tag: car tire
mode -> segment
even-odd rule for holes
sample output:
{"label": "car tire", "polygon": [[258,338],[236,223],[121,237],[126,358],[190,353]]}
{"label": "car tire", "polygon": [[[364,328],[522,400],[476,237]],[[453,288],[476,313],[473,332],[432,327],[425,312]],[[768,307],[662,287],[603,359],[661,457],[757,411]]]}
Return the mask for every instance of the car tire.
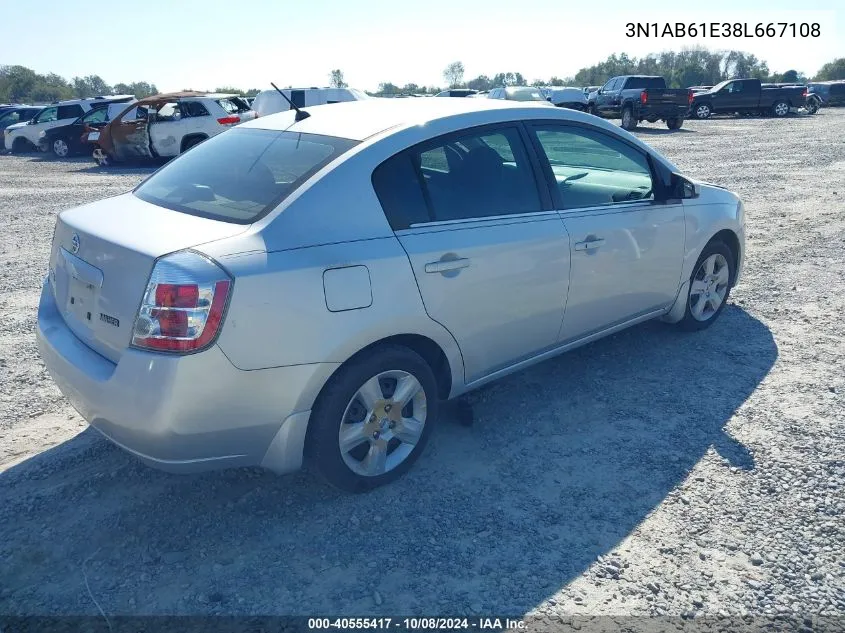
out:
{"label": "car tire", "polygon": [[[363,492],[394,481],[407,471],[423,450],[438,417],[438,399],[436,379],[430,366],[423,358],[409,348],[395,345],[377,347],[352,358],[335,373],[323,389],[313,408],[306,437],[306,459],[322,478],[335,487],[348,492]],[[416,394],[399,410],[393,398],[396,388]]]}
{"label": "car tire", "polygon": [[625,107],[622,112],[621,119],[621,127],[626,130],[631,131],[636,129],[638,123],[636,117],[634,116],[632,108],[628,107]]}
{"label": "car tire", "polygon": [[672,130],[676,130],[681,129],[684,121],[684,117],[675,117],[667,120],[666,122],[668,129]]}
{"label": "car tire", "polygon": [[19,137],[14,140],[11,148],[10,149],[11,153],[25,153],[31,151],[31,146],[29,142],[23,138]]}
{"label": "car tire", "polygon": [[712,115],[712,110],[709,104],[705,103],[700,103],[698,104],[694,104],[693,109],[693,113],[696,118],[700,120],[709,119]]}
{"label": "car tire", "polygon": [[698,258],[690,278],[685,311],[683,319],[676,324],[682,329],[689,331],[703,330],[714,323],[727,303],[735,276],[736,256],[723,241],[715,240],[707,244]]}
{"label": "car tire", "polygon": [[773,104],[772,109],[772,115],[778,118],[783,118],[789,114],[789,105],[786,101],[782,100],[778,100]]}
{"label": "car tire", "polygon": [[67,143],[64,139],[59,138],[54,140],[51,144],[51,149],[54,155],[59,158],[67,158],[70,154],[70,149]]}
{"label": "car tire", "polygon": [[805,104],[805,110],[808,114],[812,115],[817,113],[820,107],[818,99],[813,98],[808,98]]}

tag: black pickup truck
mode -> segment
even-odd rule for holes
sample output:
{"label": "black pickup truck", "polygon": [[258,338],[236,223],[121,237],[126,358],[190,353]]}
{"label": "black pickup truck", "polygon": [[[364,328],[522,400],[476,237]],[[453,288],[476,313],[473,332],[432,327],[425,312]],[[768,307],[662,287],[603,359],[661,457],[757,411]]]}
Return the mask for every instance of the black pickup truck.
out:
{"label": "black pickup truck", "polygon": [[668,89],[664,77],[656,76],[630,75],[611,78],[599,91],[590,94],[588,108],[590,113],[607,118],[622,118],[622,128],[629,130],[635,129],[638,123],[644,120],[651,122],[662,120],[666,122],[669,129],[680,129],[688,112],[692,94],[688,89]]}
{"label": "black pickup truck", "polygon": [[706,119],[715,113],[766,114],[771,114],[777,117],[784,117],[793,109],[806,106],[807,90],[805,86],[768,86],[761,84],[760,79],[733,79],[721,82],[709,90],[695,93],[690,109],[692,116],[698,119]]}

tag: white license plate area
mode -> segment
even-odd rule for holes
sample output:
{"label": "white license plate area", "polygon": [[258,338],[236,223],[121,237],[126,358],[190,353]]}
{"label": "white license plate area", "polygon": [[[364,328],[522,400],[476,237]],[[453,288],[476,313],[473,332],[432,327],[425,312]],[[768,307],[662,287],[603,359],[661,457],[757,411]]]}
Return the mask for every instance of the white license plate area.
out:
{"label": "white license plate area", "polygon": [[88,284],[70,276],[68,280],[68,290],[65,308],[65,312],[89,327],[92,327],[94,321],[98,318],[98,314],[95,309],[96,303],[96,288],[92,285]]}

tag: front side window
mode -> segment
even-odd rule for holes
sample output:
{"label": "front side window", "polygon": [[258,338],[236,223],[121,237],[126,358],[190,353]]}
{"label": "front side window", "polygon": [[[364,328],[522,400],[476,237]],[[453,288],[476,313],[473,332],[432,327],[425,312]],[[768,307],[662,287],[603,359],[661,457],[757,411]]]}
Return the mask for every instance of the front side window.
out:
{"label": "front side window", "polygon": [[450,137],[448,141],[411,153],[411,158],[418,171],[422,188],[429,205],[432,218],[436,221],[457,220],[537,211],[542,210],[532,168],[517,128],[503,128],[499,130]]}
{"label": "front side window", "polygon": [[41,123],[52,122],[57,120],[57,107],[51,107],[43,110],[41,112],[37,117],[35,121],[37,123]]}
{"label": "front side window", "polygon": [[539,126],[533,127],[556,183],[563,210],[614,204],[654,198],[652,176],[648,161],[644,154],[623,142],[603,133],[580,127],[550,126]]}
{"label": "front side window", "polygon": [[193,215],[242,224],[252,223],[271,210],[321,168],[357,144],[349,139],[291,132],[257,129],[233,129],[203,142],[161,168],[134,190],[134,194],[147,202]]}
{"label": "front side window", "polygon": [[76,104],[77,105],[72,105],[58,106],[57,111],[57,120],[75,119],[83,115],[84,111],[80,105]]}
{"label": "front side window", "polygon": [[728,90],[729,93],[734,94],[742,92],[744,86],[743,82],[734,82],[729,85]]}

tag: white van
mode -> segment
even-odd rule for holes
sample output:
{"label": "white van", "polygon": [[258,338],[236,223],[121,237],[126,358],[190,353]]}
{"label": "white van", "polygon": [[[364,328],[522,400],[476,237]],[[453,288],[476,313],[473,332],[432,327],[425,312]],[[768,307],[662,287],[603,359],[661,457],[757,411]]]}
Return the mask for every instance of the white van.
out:
{"label": "white van", "polygon": [[[367,99],[372,98],[362,91],[351,88],[311,88],[281,89],[296,107],[303,107]],[[278,91],[273,89],[260,92],[255,98],[252,104],[252,109],[256,112],[256,116],[263,116],[289,110],[290,106]]]}
{"label": "white van", "polygon": [[69,124],[92,109],[109,103],[128,103],[136,98],[132,95],[114,95],[116,96],[99,97],[84,99],[76,99],[57,102],[43,108],[32,120],[7,127],[5,131],[5,147],[13,152],[27,151],[37,148],[43,151],[45,148],[40,146],[42,132],[52,128]]}

